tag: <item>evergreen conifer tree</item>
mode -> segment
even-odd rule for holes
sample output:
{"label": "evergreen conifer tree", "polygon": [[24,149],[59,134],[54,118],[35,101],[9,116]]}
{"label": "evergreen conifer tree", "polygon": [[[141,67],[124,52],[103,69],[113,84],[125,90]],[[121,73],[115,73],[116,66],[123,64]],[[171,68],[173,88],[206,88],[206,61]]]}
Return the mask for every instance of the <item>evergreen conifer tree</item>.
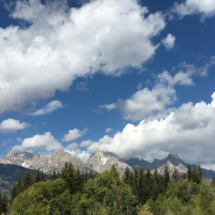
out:
{"label": "evergreen conifer tree", "polygon": [[140,171],[139,169],[138,182],[138,187],[137,185],[138,189],[137,190],[139,203],[142,205],[144,204],[144,190],[143,192],[144,184],[144,169],[141,165]]}
{"label": "evergreen conifer tree", "polygon": [[54,168],[53,175],[53,180],[57,179],[57,174],[55,169]]}
{"label": "evergreen conifer tree", "polygon": [[187,174],[185,173],[183,173],[183,179],[186,179],[187,178]]}
{"label": "evergreen conifer tree", "polygon": [[17,183],[14,183],[11,190],[10,199],[11,203],[12,203],[14,199],[18,196],[18,188]]}
{"label": "evergreen conifer tree", "polygon": [[39,168],[38,168],[35,175],[35,181],[34,179],[35,183],[36,183],[40,181],[40,172]]}
{"label": "evergreen conifer tree", "polygon": [[24,189],[23,182],[20,174],[18,179],[17,186],[17,195],[18,195],[23,192]]}
{"label": "evergreen conifer tree", "polygon": [[48,180],[52,180],[53,178],[52,177],[52,173],[50,171],[48,178]]}
{"label": "evergreen conifer tree", "polygon": [[138,176],[139,174],[137,169],[135,167],[134,172],[134,177],[133,188],[132,186],[133,190],[133,192],[137,197],[138,195],[138,191],[137,193],[138,187]]}
{"label": "evergreen conifer tree", "polygon": [[187,171],[187,177],[189,181],[192,181],[192,170],[190,164],[188,164]]}
{"label": "evergreen conifer tree", "polygon": [[89,179],[93,179],[94,177],[93,178],[93,174],[92,170],[90,170]]}
{"label": "evergreen conifer tree", "polygon": [[40,172],[40,181],[45,181],[45,176],[43,170]]}
{"label": "evergreen conifer tree", "polygon": [[75,193],[82,190],[83,183],[82,182],[82,176],[79,168],[75,171],[74,178],[74,183]]}
{"label": "evergreen conifer tree", "polygon": [[163,186],[162,188],[163,183],[162,183],[160,175],[159,176],[158,171],[156,167],[154,170],[154,172],[152,177],[153,181],[152,196],[153,200],[156,200],[159,195],[159,194],[163,192]]}
{"label": "evergreen conifer tree", "polygon": [[172,180],[175,184],[176,183],[180,180],[179,172],[177,168],[174,168],[174,171],[172,175]]}
{"label": "evergreen conifer tree", "polygon": [[167,165],[165,165],[163,176],[164,189],[166,192],[169,183],[170,181],[170,175],[169,170]]}
{"label": "evergreen conifer tree", "polygon": [[71,163],[68,165],[66,162],[65,165],[61,175],[62,175],[62,177],[65,181],[67,186],[69,189],[71,194],[74,194],[75,190],[74,185],[74,176],[75,170],[73,164]]}
{"label": "evergreen conifer tree", "polygon": [[8,201],[7,196],[5,193],[2,198],[2,209],[4,214],[6,215],[8,210]]}
{"label": "evergreen conifer tree", "polygon": [[131,172],[130,173],[129,185],[132,189],[134,185],[134,174],[135,173]]}
{"label": "evergreen conifer tree", "polygon": [[33,177],[31,172],[29,171],[27,171],[26,176],[24,179],[24,189],[26,189],[32,185],[33,183]]}
{"label": "evergreen conifer tree", "polygon": [[127,166],[124,172],[123,180],[126,184],[130,184],[130,174],[131,172],[129,168],[127,167],[129,166]]}
{"label": "evergreen conifer tree", "polygon": [[144,177],[143,193],[143,203],[145,203],[151,198],[152,194],[152,190],[153,184],[152,175],[150,169],[147,169],[145,174]]}
{"label": "evergreen conifer tree", "polygon": [[84,176],[84,181],[87,182],[88,178],[88,174],[87,169]]}
{"label": "evergreen conifer tree", "polygon": [[212,182],[212,186],[215,186],[215,177],[213,175]]}
{"label": "evergreen conifer tree", "polygon": [[2,199],[2,194],[0,190],[0,214],[4,213],[3,212],[3,208]]}

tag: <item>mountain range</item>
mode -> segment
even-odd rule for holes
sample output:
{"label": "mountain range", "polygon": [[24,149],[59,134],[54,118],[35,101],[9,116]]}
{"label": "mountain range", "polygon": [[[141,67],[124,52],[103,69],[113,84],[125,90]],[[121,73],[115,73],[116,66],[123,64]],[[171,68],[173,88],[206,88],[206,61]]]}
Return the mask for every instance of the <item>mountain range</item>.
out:
{"label": "mountain range", "polygon": [[[153,171],[155,167],[157,168],[159,173],[162,174],[164,169],[165,165],[168,165],[170,173],[173,173],[175,167],[179,170],[179,174],[181,175],[187,171],[188,164],[186,163],[176,155],[169,154],[166,158],[159,160],[155,158],[153,162],[149,162],[145,160],[136,158],[132,158],[127,160],[121,158],[110,152],[95,151],[86,162],[74,156],[72,156],[67,152],[61,150],[54,153],[54,154],[49,157],[40,157],[40,155],[36,153],[34,154],[27,152],[19,152],[19,153],[12,151],[0,159],[0,190],[8,189],[12,186],[12,182],[15,182],[20,174],[24,177],[24,175],[29,168],[34,175],[36,169],[44,170],[42,171],[47,174],[54,171],[54,169],[57,171],[61,171],[65,163],[65,162],[72,163],[75,168],[79,168],[82,173],[88,172],[88,174],[91,169],[95,175],[96,172],[100,173],[111,168],[113,163],[122,176],[127,166],[132,172],[135,168],[139,169],[142,165],[146,171],[148,168]],[[204,175],[207,180],[211,180],[215,172],[210,170],[203,169]],[[198,165],[191,165],[192,168],[198,168]]]}

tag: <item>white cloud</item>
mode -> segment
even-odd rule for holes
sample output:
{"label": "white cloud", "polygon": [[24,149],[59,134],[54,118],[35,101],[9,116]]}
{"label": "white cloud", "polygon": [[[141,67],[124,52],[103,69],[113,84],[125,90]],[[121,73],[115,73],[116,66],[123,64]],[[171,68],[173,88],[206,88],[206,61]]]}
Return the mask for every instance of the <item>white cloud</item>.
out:
{"label": "white cloud", "polygon": [[105,132],[107,133],[113,130],[111,129],[113,128],[107,128]]}
{"label": "white cloud", "polygon": [[77,149],[78,145],[77,143],[72,143],[66,147],[66,149],[71,150],[71,151]]}
{"label": "white cloud", "polygon": [[46,106],[41,109],[37,110],[37,111],[30,114],[28,115],[32,115],[35,116],[47,114],[52,112],[56,110],[57,109],[62,108],[63,106],[60,101],[56,100],[54,100],[52,101],[46,105]]}
{"label": "white cloud", "polygon": [[187,15],[196,14],[201,14],[203,18],[210,17],[214,15],[215,13],[215,1],[213,0],[186,0],[186,2],[181,4],[175,3],[172,9],[172,12],[177,13],[181,18]]}
{"label": "white cloud", "polygon": [[0,125],[0,131],[3,133],[10,133],[15,132],[19,130],[22,130],[28,127],[29,125],[30,124],[23,122],[21,124],[19,120],[12,119],[8,119],[3,121],[2,122]]}
{"label": "white cloud", "polygon": [[21,145],[17,145],[12,148],[12,150],[19,151],[32,151],[32,152],[38,149],[43,149],[47,151],[53,151],[62,149],[63,147],[51,134],[50,132],[46,132],[44,135],[40,135],[38,134],[30,138],[28,138],[24,139]]}
{"label": "white cloud", "polygon": [[175,108],[170,107],[177,99],[176,93],[175,88],[174,90],[175,85],[182,85],[189,86],[194,85],[192,77],[195,76],[206,76],[208,72],[208,69],[215,65],[215,58],[213,55],[209,62],[205,65],[197,69],[194,65],[184,62],[179,66],[183,69],[172,76],[168,71],[163,71],[162,73],[158,74],[155,83],[154,87],[151,89],[146,88],[139,90],[135,93],[129,98],[125,100],[119,100],[115,103],[102,105],[97,106],[100,108],[103,108],[109,111],[113,109],[119,109],[125,119],[135,121],[146,119],[150,119],[155,118],[164,117]]}
{"label": "white cloud", "polygon": [[76,85],[76,89],[82,92],[86,92],[89,91],[88,86],[87,88],[87,83],[85,82],[81,82]]}
{"label": "white cloud", "polygon": [[64,139],[63,137],[62,140],[63,142],[67,142],[72,141],[84,135],[85,133],[86,135],[87,129],[86,127],[83,131],[82,129],[82,131],[75,128],[76,129],[70,130],[69,130],[68,134],[64,135]]}
{"label": "white cloud", "polygon": [[120,75],[128,66],[140,68],[144,62],[146,62],[153,57],[159,44],[152,44],[151,39],[162,31],[165,26],[164,16],[159,12],[152,14],[148,14],[147,8],[139,5],[137,0],[96,0],[85,4],[80,8],[76,8],[68,9],[64,1],[56,1],[47,3],[47,5],[42,5],[39,0],[33,0],[29,1],[18,1],[15,10],[10,17],[22,19],[33,24],[28,27],[22,28],[12,25],[4,29],[0,27],[0,66],[1,70],[0,77],[0,113],[10,110],[18,110],[30,101],[40,98],[46,99],[52,97],[56,91],[66,91],[76,78],[94,74],[98,71],[108,75]]}
{"label": "white cloud", "polygon": [[87,147],[93,143],[91,140],[85,140],[87,141],[82,141],[80,145],[80,147]]}
{"label": "white cloud", "polygon": [[85,151],[81,151],[80,149],[73,150],[69,150],[66,148],[63,150],[69,153],[73,156],[74,156],[84,161],[86,161],[90,156],[90,154],[89,153]]}
{"label": "white cloud", "polygon": [[91,144],[88,149],[88,152],[91,153],[98,149],[112,152],[123,158],[127,158],[135,156],[152,161],[155,158],[162,158],[166,157],[168,153],[179,154],[181,158],[190,163],[200,163],[205,164],[215,160],[214,158],[215,150],[214,146],[215,132],[215,91],[212,96],[212,102],[207,105],[204,101],[195,104],[189,103],[183,105],[164,118],[149,120],[143,120],[136,126],[128,123],[122,131],[115,134],[113,138],[106,135],[97,142]]}
{"label": "white cloud", "polygon": [[168,34],[167,37],[162,40],[163,45],[167,48],[166,49],[170,50],[171,49],[174,47],[175,41],[176,40],[174,36],[172,34]]}

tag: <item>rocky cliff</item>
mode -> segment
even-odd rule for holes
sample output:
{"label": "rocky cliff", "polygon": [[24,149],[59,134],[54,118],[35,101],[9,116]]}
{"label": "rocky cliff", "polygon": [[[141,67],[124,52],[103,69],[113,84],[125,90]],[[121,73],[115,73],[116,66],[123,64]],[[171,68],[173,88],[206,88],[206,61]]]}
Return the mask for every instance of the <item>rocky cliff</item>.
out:
{"label": "rocky cliff", "polygon": [[64,151],[61,150],[56,152],[51,156],[49,157],[40,157],[40,155],[36,153],[34,155],[28,152],[22,152],[18,153],[14,152],[11,152],[5,156],[1,159],[0,158],[0,163],[7,164],[13,164],[28,168],[33,170],[37,170],[38,169],[43,170],[43,172],[48,174],[49,173],[54,171],[54,169],[57,171],[61,171],[65,163],[66,162],[70,163],[71,162],[74,166],[75,168],[79,168],[82,173],[84,173],[87,171],[93,170],[90,165],[86,163],[80,159],[73,157],[68,153]]}
{"label": "rocky cliff", "polygon": [[91,155],[91,157],[85,162],[92,167],[95,171],[100,173],[106,170],[110,170],[112,166],[112,165],[116,165],[115,166],[120,173],[120,175],[124,175],[123,174],[125,170],[127,166],[128,167],[132,170],[132,167],[125,163],[122,159],[118,158],[115,154],[108,152],[107,152],[98,151]]}

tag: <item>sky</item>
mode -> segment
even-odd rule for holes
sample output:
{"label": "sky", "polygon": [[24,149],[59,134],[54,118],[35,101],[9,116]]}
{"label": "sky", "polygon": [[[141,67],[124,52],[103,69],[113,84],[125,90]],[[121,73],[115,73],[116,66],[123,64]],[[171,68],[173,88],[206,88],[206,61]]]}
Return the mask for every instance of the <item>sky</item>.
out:
{"label": "sky", "polygon": [[22,0],[18,1],[0,0],[0,158],[12,150],[17,152],[26,151],[33,153],[37,152],[42,156],[48,156],[57,150],[64,150],[83,160],[87,160],[91,154],[98,150],[113,152],[120,157],[126,159],[133,157],[141,158],[151,162],[155,159],[164,159],[169,153],[176,154],[186,162],[193,164],[200,164],[206,168],[215,170],[215,46],[215,0],[187,0],[177,1],[167,0],[163,1],[157,0],[67,0]]}

